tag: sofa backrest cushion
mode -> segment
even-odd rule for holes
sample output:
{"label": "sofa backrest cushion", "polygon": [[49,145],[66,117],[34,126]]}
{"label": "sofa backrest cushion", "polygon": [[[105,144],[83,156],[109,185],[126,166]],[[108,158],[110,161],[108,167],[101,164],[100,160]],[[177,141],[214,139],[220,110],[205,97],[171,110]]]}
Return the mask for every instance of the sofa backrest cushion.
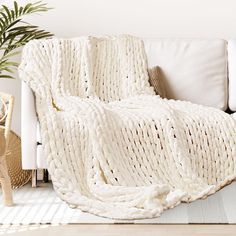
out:
{"label": "sofa backrest cushion", "polygon": [[157,39],[153,40],[149,39],[144,39],[145,48],[147,53],[148,64],[150,68],[157,65],[161,68],[161,78],[163,81],[167,98],[171,99],[186,100],[195,103],[215,107],[223,110],[227,110],[228,96],[227,62],[227,42],[219,39],[214,40],[188,39]]}

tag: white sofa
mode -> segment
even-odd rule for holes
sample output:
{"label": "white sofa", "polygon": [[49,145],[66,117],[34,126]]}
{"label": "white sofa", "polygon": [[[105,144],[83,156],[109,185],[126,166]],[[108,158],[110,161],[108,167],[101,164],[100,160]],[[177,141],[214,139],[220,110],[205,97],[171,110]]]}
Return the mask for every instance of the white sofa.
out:
{"label": "white sofa", "polygon": [[[229,112],[236,112],[236,40],[227,41],[218,39],[207,40],[203,39],[144,39],[149,67],[159,65],[162,70],[162,77],[168,98],[192,101],[192,102],[214,107]],[[27,85],[23,83],[22,86],[22,162],[24,169],[37,169],[41,168],[46,169],[47,167],[44,154],[43,155],[40,134],[40,130],[37,118],[34,97],[33,93]]]}

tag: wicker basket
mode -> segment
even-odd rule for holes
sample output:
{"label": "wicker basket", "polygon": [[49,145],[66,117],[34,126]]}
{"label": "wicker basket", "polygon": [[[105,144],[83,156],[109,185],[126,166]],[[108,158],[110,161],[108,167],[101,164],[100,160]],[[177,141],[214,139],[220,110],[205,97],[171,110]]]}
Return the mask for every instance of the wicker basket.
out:
{"label": "wicker basket", "polygon": [[31,179],[31,175],[32,171],[28,170],[22,170],[21,153],[21,141],[19,137],[12,131],[11,130],[9,139],[8,148],[6,155],[6,160],[10,177],[11,181],[12,188],[15,189],[20,187],[24,185],[30,181]]}
{"label": "wicker basket", "polygon": [[[6,150],[5,157],[8,171],[11,181],[11,185],[13,189],[18,188],[29,182],[31,178],[31,171],[29,170],[22,170],[21,159],[21,141],[19,137],[12,131],[10,131],[10,127],[11,113],[13,106],[13,100],[12,96],[2,93],[0,93],[1,110],[0,115],[0,132],[2,138],[5,137]],[[4,149],[3,147],[0,148]]]}

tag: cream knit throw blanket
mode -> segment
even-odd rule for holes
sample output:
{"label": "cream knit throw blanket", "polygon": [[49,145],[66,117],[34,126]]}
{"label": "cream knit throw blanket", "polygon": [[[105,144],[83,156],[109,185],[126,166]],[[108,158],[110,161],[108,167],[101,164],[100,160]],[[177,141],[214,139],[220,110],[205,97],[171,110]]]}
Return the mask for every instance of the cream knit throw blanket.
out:
{"label": "cream knit throw blanket", "polygon": [[151,218],[159,216],[165,209],[171,208],[183,201],[191,201],[208,196],[236,178],[236,121],[225,113],[216,109],[193,104],[186,102],[163,99],[154,95],[153,89],[148,82],[147,65],[143,42],[139,39],[129,36],[99,38],[91,37],[85,37],[74,39],[57,39],[32,41],[24,48],[22,62],[19,69],[21,78],[29,84],[35,93],[38,113],[42,132],[42,143],[55,190],[62,199],[72,206],[91,213],[105,217],[123,219]]}

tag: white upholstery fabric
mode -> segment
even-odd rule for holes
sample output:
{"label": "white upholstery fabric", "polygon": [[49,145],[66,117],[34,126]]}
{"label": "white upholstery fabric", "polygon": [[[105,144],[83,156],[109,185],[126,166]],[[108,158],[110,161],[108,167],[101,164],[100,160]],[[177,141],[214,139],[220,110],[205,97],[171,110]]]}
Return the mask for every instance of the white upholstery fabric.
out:
{"label": "white upholstery fabric", "polygon": [[44,155],[42,147],[42,143],[41,132],[39,123],[38,121],[37,128],[37,158],[38,156],[37,161],[37,167],[41,169],[46,169],[48,168],[46,160],[46,156]]}
{"label": "white upholstery fabric", "polygon": [[42,142],[41,136],[41,132],[39,122],[37,122],[37,131],[36,135],[37,139],[37,142],[41,144]]}
{"label": "white upholstery fabric", "polygon": [[38,156],[37,161],[37,167],[40,169],[47,169],[48,167],[45,156],[43,152],[43,150],[42,145],[38,145],[37,148],[37,158]]}
{"label": "white upholstery fabric", "polygon": [[22,151],[22,165],[23,169],[46,169],[47,167],[46,159],[43,153],[41,145],[37,145],[41,142],[41,133],[36,113],[34,96],[31,90],[28,85],[22,82],[22,105],[21,129]]}
{"label": "white upholstery fabric", "polygon": [[232,111],[236,111],[236,40],[230,40],[228,43],[228,64],[229,82],[229,107]]}
{"label": "white upholstery fabric", "polygon": [[21,123],[21,128],[22,150],[22,165],[23,169],[38,169],[37,162],[37,124],[38,122],[36,114],[35,103],[34,96],[30,88],[24,83],[22,83],[22,97],[21,102],[22,106],[21,109],[22,116]]}
{"label": "white upholstery fabric", "polygon": [[189,40],[179,39],[173,40],[161,39],[159,40],[145,40],[145,46],[148,59],[149,67],[159,65],[162,70],[162,77],[164,80],[167,96],[169,98],[190,101],[196,103],[215,107],[223,110],[227,109],[227,43],[223,40]]}

